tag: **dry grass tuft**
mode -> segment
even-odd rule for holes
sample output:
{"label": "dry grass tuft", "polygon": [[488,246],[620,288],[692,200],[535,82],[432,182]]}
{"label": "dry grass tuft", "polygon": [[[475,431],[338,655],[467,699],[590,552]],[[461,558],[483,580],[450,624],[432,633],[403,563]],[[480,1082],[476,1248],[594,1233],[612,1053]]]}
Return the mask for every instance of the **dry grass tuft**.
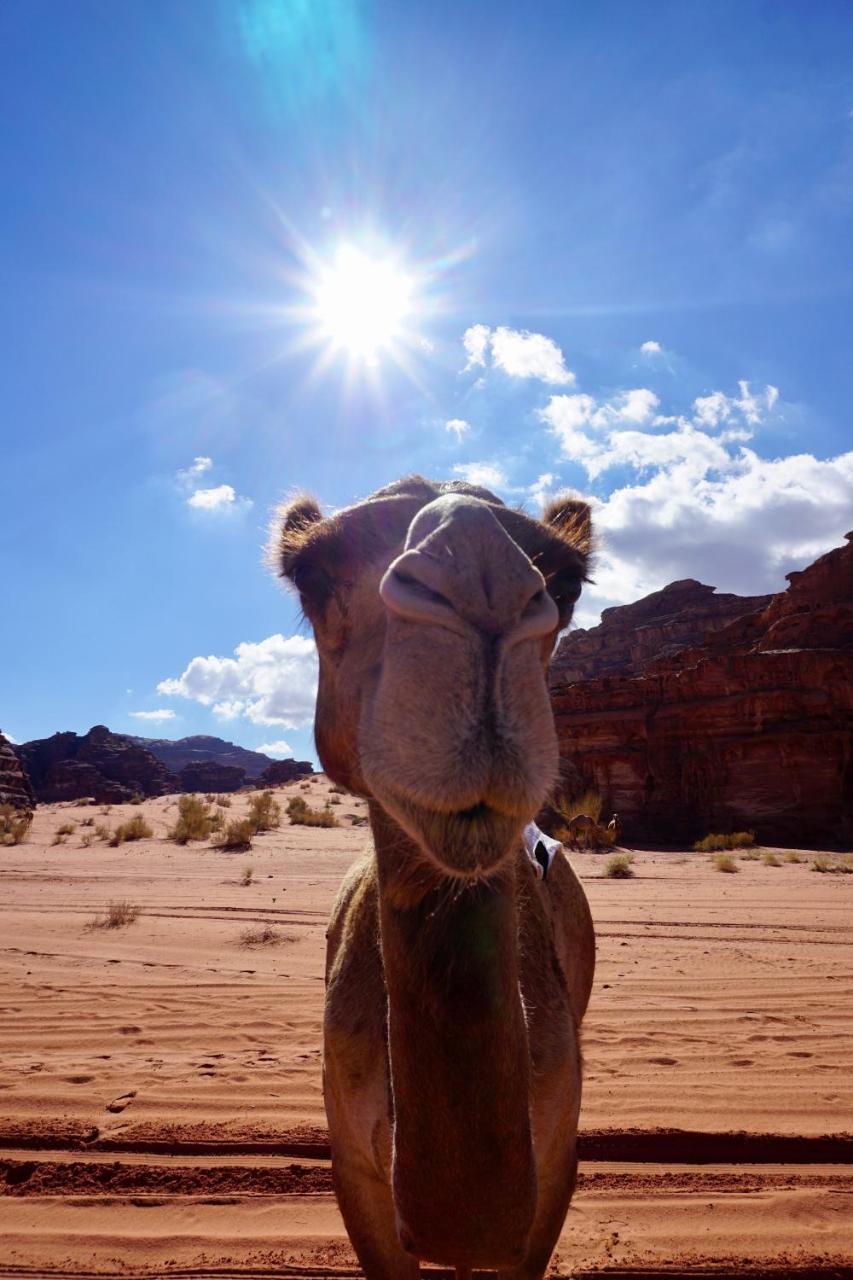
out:
{"label": "dry grass tuft", "polygon": [[252,837],[256,832],[249,818],[231,820],[221,833],[215,838],[214,843],[217,847],[227,851],[245,851],[252,847]]}
{"label": "dry grass tuft", "polygon": [[853,858],[849,855],[842,855],[834,858],[824,854],[819,854],[812,860],[811,869],[818,872],[832,874],[853,874]]}
{"label": "dry grass tuft", "polygon": [[210,836],[212,828],[211,823],[212,816],[203,798],[192,793],[178,797],[178,818],[168,837],[177,843],[184,845],[193,840],[205,840]]}
{"label": "dry grass tuft", "polygon": [[287,813],[291,824],[330,828],[339,826],[338,820],[328,804],[322,810],[311,808],[302,797],[292,797],[287,803]]}
{"label": "dry grass tuft", "polygon": [[281,808],[270,789],[258,794],[253,795],[250,800],[247,816],[256,833],[269,831],[280,826],[281,820]]}
{"label": "dry grass tuft", "polygon": [[695,843],[692,848],[697,852],[711,852],[715,850],[725,850],[751,848],[755,843],[755,836],[753,832],[742,831],[722,834],[710,834]]}
{"label": "dry grass tuft", "polygon": [[784,862],[788,863],[797,864],[804,863],[805,859],[798,851],[789,849],[784,853]]}
{"label": "dry grass tuft", "polygon": [[556,811],[565,822],[569,822],[573,818],[584,813],[598,823],[601,817],[603,802],[601,795],[590,789],[574,799],[564,795],[556,797],[553,803]]}
{"label": "dry grass tuft", "polygon": [[132,923],[137,919],[141,911],[139,906],[126,900],[109,901],[105,915],[93,918],[88,927],[92,929],[97,928],[116,928],[123,927]]}
{"label": "dry grass tuft", "polygon": [[248,887],[252,883],[254,872],[254,868],[251,866],[247,866],[242,870],[240,882],[244,887]]}
{"label": "dry grass tuft", "polygon": [[621,878],[625,879],[634,877],[634,873],[632,866],[634,859],[632,854],[623,853],[615,855],[607,860],[603,873],[604,877],[609,878]]}
{"label": "dry grass tuft", "polygon": [[28,837],[33,818],[32,812],[28,810],[17,809],[10,804],[2,804],[0,808],[0,845],[9,846],[22,844]]}
{"label": "dry grass tuft", "polygon": [[232,803],[231,799],[227,796],[221,795],[216,798],[216,806],[223,808],[230,808]]}
{"label": "dry grass tuft", "polygon": [[739,871],[738,865],[734,858],[727,854],[723,853],[717,853],[711,860],[713,866],[716,871],[726,873],[735,873]]}
{"label": "dry grass tuft", "polygon": [[75,824],[70,822],[60,825],[57,829],[57,834],[65,836],[73,834],[75,829]]}
{"label": "dry grass tuft", "polygon": [[769,850],[764,852],[761,858],[763,865],[774,867],[780,867],[782,864],[778,856],[773,851]]}
{"label": "dry grass tuft", "polygon": [[266,946],[276,945],[286,941],[296,940],[283,934],[268,924],[262,926],[246,928],[240,933],[240,944],[247,947]]}

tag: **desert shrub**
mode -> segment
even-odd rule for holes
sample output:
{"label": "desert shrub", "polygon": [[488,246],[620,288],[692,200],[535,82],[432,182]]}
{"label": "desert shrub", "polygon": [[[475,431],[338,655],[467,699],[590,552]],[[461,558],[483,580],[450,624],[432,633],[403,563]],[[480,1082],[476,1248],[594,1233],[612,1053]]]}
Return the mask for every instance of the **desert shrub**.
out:
{"label": "desert shrub", "polygon": [[103,840],[108,840],[111,834],[110,829],[104,824],[97,824],[94,829],[96,838]]}
{"label": "desert shrub", "polygon": [[138,917],[140,913],[140,907],[126,900],[116,900],[109,902],[104,916],[94,918],[90,923],[89,928],[119,928],[133,923]]}
{"label": "desert shrub", "polygon": [[84,833],[81,838],[81,846],[87,848],[91,846],[93,842],[93,836],[88,833]]}
{"label": "desert shrub", "polygon": [[0,844],[9,846],[20,844],[27,839],[33,818],[32,813],[28,810],[17,809],[10,804],[2,804],[0,808]]}
{"label": "desert shrub", "polygon": [[738,864],[730,855],[723,853],[718,853],[711,859],[714,869],[719,872],[728,873],[736,873],[739,869]]}
{"label": "desert shrub", "polygon": [[341,804],[340,795],[334,794],[330,796],[328,803],[333,806]]}
{"label": "desert shrub", "polygon": [[697,852],[711,852],[717,850],[725,850],[749,848],[755,844],[755,836],[753,832],[740,832],[717,834],[710,834],[695,843],[692,848]]}
{"label": "desert shrub", "polygon": [[215,810],[209,816],[210,832],[219,832],[224,828],[225,820],[225,816],[221,811]]}
{"label": "desert shrub", "polygon": [[322,809],[315,809],[309,806],[302,797],[293,797],[288,801],[287,810],[290,823],[315,827],[338,827],[338,821],[328,804]]}
{"label": "desert shrub", "polygon": [[137,791],[133,793],[130,799],[129,803],[133,805],[139,805],[143,803],[145,798],[143,793]]}
{"label": "desert shrub", "polygon": [[561,818],[566,822],[581,814],[585,814],[598,823],[601,817],[603,802],[600,794],[591,789],[574,798],[563,795],[554,799],[554,807]]}
{"label": "desert shrub", "polygon": [[51,842],[53,846],[64,844],[66,841],[66,836],[61,834],[58,831],[54,836]]}
{"label": "desert shrub", "polygon": [[116,833],[120,833],[120,841],[133,841],[153,837],[153,830],[145,820],[142,814],[137,814],[119,826]]}
{"label": "desert shrub", "polygon": [[272,792],[267,790],[251,797],[247,815],[248,819],[253,825],[255,832],[262,832],[271,830],[280,826],[281,818],[281,809]]}
{"label": "desert shrub", "polygon": [[112,804],[104,804],[100,809],[100,813],[103,815],[107,815],[111,812]]}
{"label": "desert shrub", "polygon": [[65,823],[57,828],[57,834],[66,836],[73,834],[75,827],[75,823]]}
{"label": "desert shrub", "polygon": [[214,804],[216,797],[214,793],[208,793],[204,796],[208,804],[209,805]]}
{"label": "desert shrub", "polygon": [[634,875],[632,864],[634,860],[631,854],[624,853],[615,855],[607,860],[604,870],[603,875],[608,878],[630,878]]}
{"label": "desert shrub", "polygon": [[247,866],[242,869],[240,882],[243,886],[247,886],[251,885],[254,873],[254,868],[251,866]]}
{"label": "desert shrub", "polygon": [[758,861],[763,856],[758,849],[746,849],[738,854],[739,859],[742,861]]}
{"label": "desert shrub", "polygon": [[221,795],[216,798],[216,805],[222,808],[230,808],[232,803],[231,800],[228,796]]}
{"label": "desert shrub", "polygon": [[789,849],[784,853],[784,861],[787,863],[799,864],[804,862],[805,860],[799,852],[795,850]]}
{"label": "desert shrub", "polygon": [[337,784],[332,784],[329,791],[333,794],[337,794],[339,795],[346,794],[346,788],[343,787]]}
{"label": "desert shrub", "polygon": [[772,850],[766,850],[761,858],[763,865],[774,867],[778,867],[782,865],[778,856]]}
{"label": "desert shrub", "polygon": [[834,859],[825,854],[817,854],[812,862],[811,869],[817,872],[835,874],[853,874],[853,861],[847,856]]}
{"label": "desert shrub", "polygon": [[82,822],[79,824],[84,827],[94,827],[94,818],[90,816],[80,821]]}
{"label": "desert shrub", "polygon": [[361,815],[349,815],[353,826],[363,826],[368,824],[368,820],[367,816]]}
{"label": "desert shrub", "polygon": [[256,832],[249,818],[231,820],[224,829],[219,833],[214,841],[217,847],[230,851],[248,850],[252,845],[252,837]]}
{"label": "desert shrub", "polygon": [[179,796],[178,805],[178,818],[168,837],[180,844],[185,844],[193,840],[206,840],[211,833],[211,817],[205,802],[200,796],[193,794]]}
{"label": "desert shrub", "polygon": [[261,926],[246,928],[240,934],[240,944],[248,947],[258,946],[275,945],[287,939],[269,924],[265,924]]}

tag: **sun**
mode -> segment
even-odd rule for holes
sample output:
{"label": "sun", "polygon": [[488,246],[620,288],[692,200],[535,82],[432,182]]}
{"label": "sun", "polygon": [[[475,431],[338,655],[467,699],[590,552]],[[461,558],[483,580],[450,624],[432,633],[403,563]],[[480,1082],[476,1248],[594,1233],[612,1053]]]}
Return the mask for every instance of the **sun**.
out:
{"label": "sun", "polygon": [[353,245],[345,244],[338,247],[331,261],[320,267],[313,288],[313,314],[323,339],[352,358],[375,364],[379,354],[404,336],[405,324],[413,309],[413,281],[392,259],[372,258]]}

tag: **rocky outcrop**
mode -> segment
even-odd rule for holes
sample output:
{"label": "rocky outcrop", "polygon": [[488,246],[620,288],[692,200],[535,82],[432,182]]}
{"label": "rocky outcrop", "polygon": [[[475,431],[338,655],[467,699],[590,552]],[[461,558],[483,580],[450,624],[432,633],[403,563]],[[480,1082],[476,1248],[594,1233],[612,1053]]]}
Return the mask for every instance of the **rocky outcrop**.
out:
{"label": "rocky outcrop", "polygon": [[560,743],[563,786],[572,795],[591,789],[601,792],[606,810],[620,814],[626,841],[682,843],[714,831],[753,829],[761,842],[821,847],[853,842],[853,548],[849,543],[827,554],[804,571],[788,575],[789,589],[769,598],[716,597],[712,589],[693,582],[677,583],[635,604],[606,611],[600,628],[570,634],[562,643],[552,668],[552,697]]}
{"label": "rocky outcrop", "polygon": [[16,809],[32,810],[36,802],[31,783],[22,762],[7,739],[0,732],[0,805],[10,805]]}
{"label": "rocky outcrop", "polygon": [[313,766],[310,762],[291,759],[285,759],[272,762],[268,767],[254,782],[255,787],[264,788],[282,784],[309,775],[313,774]]}
{"label": "rocky outcrop", "polygon": [[49,738],[22,744],[15,749],[30,777],[37,799],[43,802],[65,801],[91,797],[102,803],[118,803],[129,800],[136,794],[156,796],[179,791],[177,778],[146,749],[137,745],[131,738],[110,732],[105,726],[95,726],[83,736],[70,732],[58,733]]}
{"label": "rocky outcrop", "polygon": [[147,749],[171,771],[177,774],[187,765],[209,762],[240,768],[244,771],[247,780],[254,779],[270,765],[271,759],[263,753],[250,750],[212,735],[192,735],[175,740],[134,737],[133,741]]}
{"label": "rocky outcrop", "polygon": [[208,760],[185,765],[177,774],[181,792],[220,793],[237,791],[247,781],[243,768]]}

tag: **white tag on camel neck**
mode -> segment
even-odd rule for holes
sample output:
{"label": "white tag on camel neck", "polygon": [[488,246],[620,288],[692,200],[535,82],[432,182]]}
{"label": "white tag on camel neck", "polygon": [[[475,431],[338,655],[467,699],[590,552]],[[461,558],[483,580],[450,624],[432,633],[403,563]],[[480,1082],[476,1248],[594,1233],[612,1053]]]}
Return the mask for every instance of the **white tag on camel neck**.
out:
{"label": "white tag on camel neck", "polygon": [[522,834],[526,853],[534,868],[539,879],[545,880],[557,850],[561,847],[561,843],[541,831],[535,823],[531,822],[525,826]]}

